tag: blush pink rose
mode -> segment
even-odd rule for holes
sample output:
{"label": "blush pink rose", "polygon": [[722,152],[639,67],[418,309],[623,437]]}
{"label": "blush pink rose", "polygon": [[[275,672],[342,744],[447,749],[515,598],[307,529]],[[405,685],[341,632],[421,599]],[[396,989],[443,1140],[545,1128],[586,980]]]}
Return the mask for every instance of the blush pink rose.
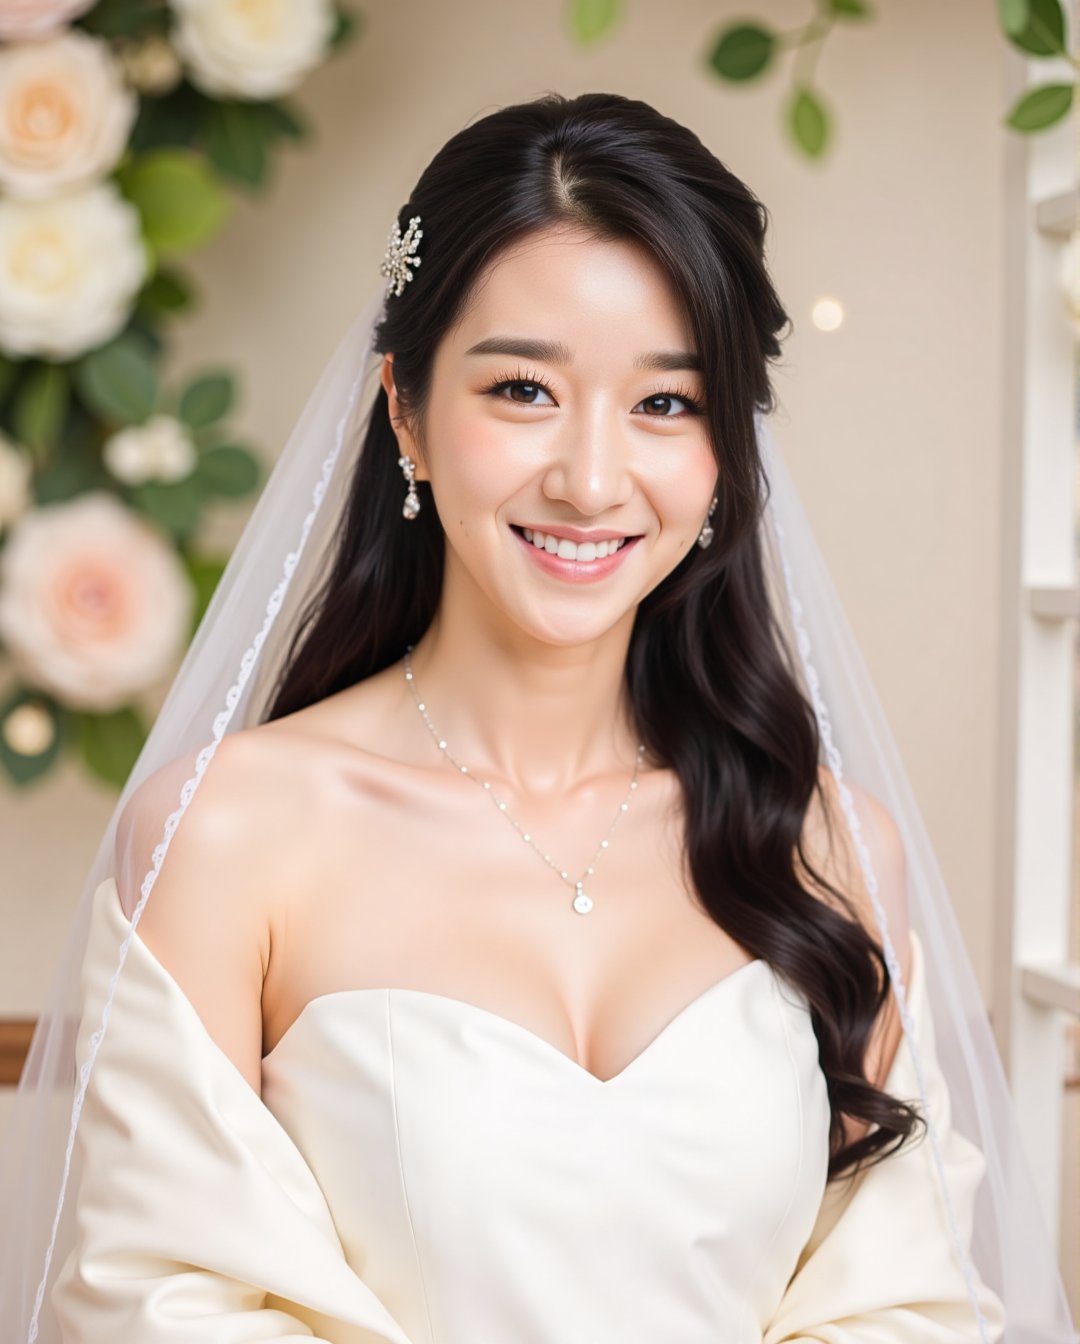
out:
{"label": "blush pink rose", "polygon": [[91,491],[72,500],[31,509],[13,528],[0,553],[0,636],[18,671],[31,684],[47,689],[71,707],[103,712],[120,707],[165,677],[184,650],[193,614],[194,589],[172,545],[155,528],[106,491]]}
{"label": "blush pink rose", "polygon": [[0,51],[0,187],[10,194],[38,200],[95,180],[113,169],[123,153],[137,110],[137,97],[126,83],[122,67],[105,41],[78,30],[70,30],[40,41],[17,43]]}
{"label": "blush pink rose", "polygon": [[51,31],[88,10],[96,0],[0,0],[0,39],[22,39],[39,36]]}

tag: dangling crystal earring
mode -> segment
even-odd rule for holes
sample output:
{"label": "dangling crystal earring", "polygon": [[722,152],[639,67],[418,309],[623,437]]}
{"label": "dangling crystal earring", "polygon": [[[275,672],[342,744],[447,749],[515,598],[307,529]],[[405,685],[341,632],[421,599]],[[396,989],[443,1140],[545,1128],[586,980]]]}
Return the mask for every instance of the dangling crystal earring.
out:
{"label": "dangling crystal earring", "polygon": [[[705,548],[709,546],[713,539],[714,535],[714,530],[707,520],[697,538],[697,543],[700,547]],[[714,495],[709,510],[708,517],[711,517],[717,505],[718,499]]]}
{"label": "dangling crystal earring", "polygon": [[415,465],[410,457],[406,455],[401,455],[398,460],[398,465],[402,467],[408,482],[408,490],[402,510],[403,516],[409,520],[415,519],[420,509],[420,501],[415,489],[414,477]]}

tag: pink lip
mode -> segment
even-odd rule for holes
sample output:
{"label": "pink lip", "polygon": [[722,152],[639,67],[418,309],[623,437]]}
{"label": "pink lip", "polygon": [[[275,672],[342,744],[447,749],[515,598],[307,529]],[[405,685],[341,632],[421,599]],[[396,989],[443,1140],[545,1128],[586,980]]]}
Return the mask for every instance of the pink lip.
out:
{"label": "pink lip", "polygon": [[538,548],[520,533],[511,529],[518,542],[528,551],[534,563],[541,569],[555,577],[579,583],[593,582],[604,578],[616,570],[623,562],[627,553],[635,547],[642,537],[637,537],[624,543],[617,551],[601,559],[587,562],[561,558],[543,548]]}

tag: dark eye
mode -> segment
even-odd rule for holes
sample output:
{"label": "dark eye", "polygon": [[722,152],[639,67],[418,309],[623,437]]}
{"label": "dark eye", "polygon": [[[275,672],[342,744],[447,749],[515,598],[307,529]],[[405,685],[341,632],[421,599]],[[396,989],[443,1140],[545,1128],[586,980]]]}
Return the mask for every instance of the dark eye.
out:
{"label": "dark eye", "polygon": [[[654,394],[637,404],[650,408],[647,412],[652,418],[677,418],[686,414],[701,414],[701,405],[688,396],[665,392]],[[673,403],[682,403],[687,409],[670,414],[670,409]]]}
{"label": "dark eye", "polygon": [[[506,400],[515,401],[521,404],[537,404],[537,398],[539,394],[551,396],[545,386],[539,382],[520,380],[505,380],[496,384],[489,389],[492,394]],[[520,397],[512,396],[502,396],[503,391],[519,389],[524,395]]]}

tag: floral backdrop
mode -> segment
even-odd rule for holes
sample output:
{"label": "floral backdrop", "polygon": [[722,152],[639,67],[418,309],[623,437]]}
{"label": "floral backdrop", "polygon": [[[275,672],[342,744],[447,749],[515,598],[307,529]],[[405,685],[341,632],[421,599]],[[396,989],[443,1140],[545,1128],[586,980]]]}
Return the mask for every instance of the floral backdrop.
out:
{"label": "floral backdrop", "polygon": [[[204,514],[217,501],[250,497],[261,484],[259,459],[229,431],[236,388],[228,369],[205,369],[183,386],[168,386],[161,375],[170,326],[197,302],[182,261],[226,224],[236,191],[257,192],[266,181],[276,149],[309,133],[288,96],[357,29],[357,18],[330,0],[0,0],[0,777],[19,787],[44,778],[66,752],[110,786],[124,782],[149,730],[146,702],[169,682],[209,601],[227,557],[207,553],[198,541]],[[745,15],[714,30],[700,58],[711,76],[736,87],[767,75],[786,51],[795,57],[783,116],[792,141],[807,158],[821,158],[831,140],[832,116],[815,74],[822,46],[832,35],[867,26],[877,11],[867,0],[813,0],[810,19],[782,30]],[[1028,57],[1080,65],[1068,50],[1063,0],[997,0],[997,17],[1006,40]],[[1035,134],[1062,122],[1074,103],[1072,72],[1026,89],[1002,122],[1016,133]],[[586,48],[610,37],[626,16],[627,0],[569,0],[563,11],[571,38]],[[1063,295],[1080,330],[1080,230],[1074,230],[1062,264]]]}
{"label": "floral backdrop", "polygon": [[356,18],[328,0],[0,0],[0,770],[15,787],[44,778],[66,752],[111,786],[124,781],[148,731],[147,697],[172,677],[228,558],[203,552],[198,539],[205,511],[217,501],[247,497],[261,485],[260,461],[228,430],[236,389],[228,369],[206,368],[183,386],[168,386],[161,376],[170,324],[197,303],[182,260],[224,226],[236,191],[256,192],[265,184],[276,148],[309,133],[287,95],[356,30]]}

